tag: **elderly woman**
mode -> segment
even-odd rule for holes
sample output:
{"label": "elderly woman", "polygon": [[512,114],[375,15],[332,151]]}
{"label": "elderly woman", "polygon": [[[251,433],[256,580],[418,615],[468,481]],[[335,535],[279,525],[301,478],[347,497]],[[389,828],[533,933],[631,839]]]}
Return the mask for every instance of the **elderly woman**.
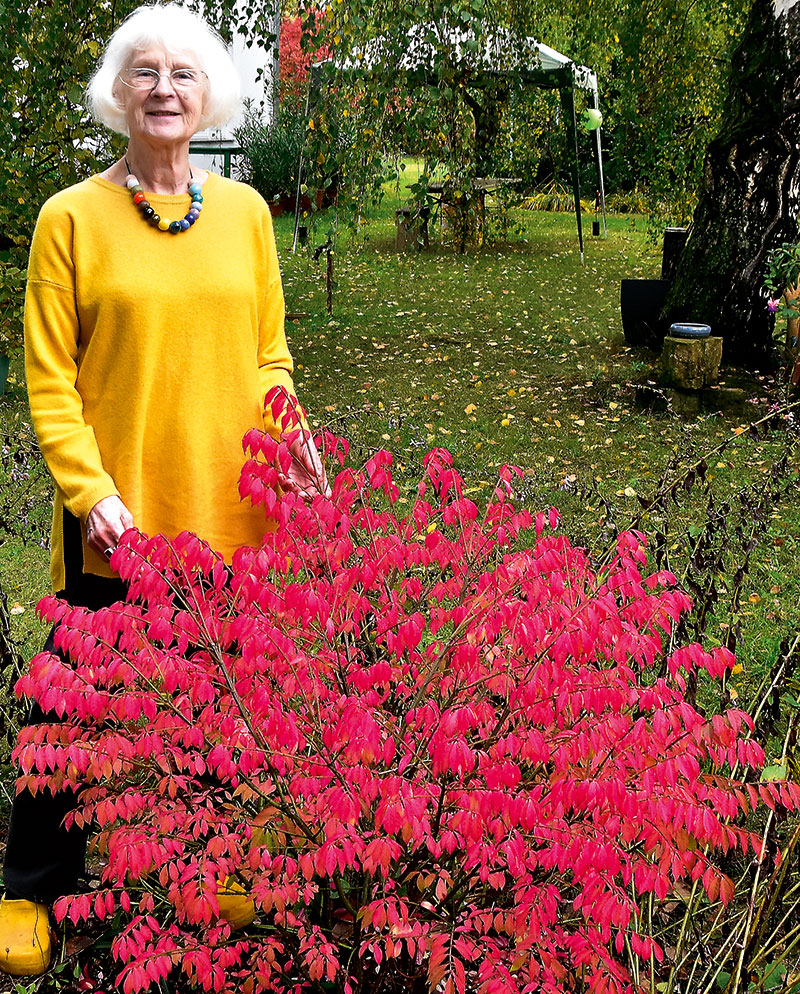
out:
{"label": "elderly woman", "polygon": [[[93,114],[128,139],[126,154],[106,170],[54,196],[43,206],[32,244],[26,305],[26,365],[32,415],[43,454],[56,485],[51,562],[53,589],[71,603],[95,609],[124,597],[124,589],[108,562],[123,532],[133,525],[147,533],[195,531],[228,559],[240,545],[259,544],[265,529],[263,514],[238,499],[242,435],[256,424],[273,430],[262,407],[266,392],[278,384],[293,394],[292,363],[284,334],[284,301],[269,210],[256,191],[190,164],[189,141],[199,129],[224,124],[237,110],[240,86],[224,44],[200,18],[175,4],[138,8],[113,35],[87,93]],[[85,837],[61,824],[75,798],[22,792],[14,802],[5,863],[5,895],[0,906],[0,969],[16,975],[34,975],[47,969],[51,953],[47,903],[74,889],[84,869]],[[298,460],[283,485],[305,494],[328,487],[319,462],[298,443]],[[249,901],[233,893],[219,903],[222,916],[237,924],[247,920]]]}

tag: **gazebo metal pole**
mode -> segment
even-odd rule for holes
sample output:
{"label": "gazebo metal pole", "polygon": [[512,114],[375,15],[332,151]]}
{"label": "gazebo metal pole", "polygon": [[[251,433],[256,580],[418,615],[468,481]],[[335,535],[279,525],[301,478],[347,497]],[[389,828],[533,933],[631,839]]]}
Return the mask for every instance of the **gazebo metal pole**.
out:
{"label": "gazebo metal pole", "polygon": [[573,150],[573,190],[580,251],[581,262],[584,263],[584,249],[581,210],[579,172],[577,129],[577,122],[575,110],[574,92],[572,86],[568,88],[562,88],[560,92],[568,127],[571,133]]}
{"label": "gazebo metal pole", "polygon": [[[601,141],[601,135],[599,127],[594,131],[595,141],[595,149],[598,174],[599,186],[604,237],[607,237],[606,211]],[[599,111],[599,99],[596,84],[592,90],[593,108]]]}
{"label": "gazebo metal pole", "polygon": [[[301,193],[304,141],[301,145],[298,160],[298,169],[296,195],[294,235],[292,249],[292,254],[296,254],[298,240],[301,209]],[[309,81],[309,88],[307,94],[305,108],[305,116],[308,117],[309,111],[311,90],[313,85],[313,69]]]}

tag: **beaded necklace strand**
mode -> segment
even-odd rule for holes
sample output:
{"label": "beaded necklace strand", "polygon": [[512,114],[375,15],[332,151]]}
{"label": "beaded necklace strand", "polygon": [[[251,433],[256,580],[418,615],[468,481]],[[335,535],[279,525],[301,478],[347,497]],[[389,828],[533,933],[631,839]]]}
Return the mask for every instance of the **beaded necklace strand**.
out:
{"label": "beaded necklace strand", "polygon": [[126,156],[124,160],[128,174],[126,178],[126,185],[132,196],[133,202],[140,210],[143,218],[152,226],[164,232],[168,231],[173,234],[177,234],[187,230],[196,222],[203,208],[203,198],[201,185],[193,181],[193,172],[189,166],[190,180],[188,191],[192,198],[192,203],[188,212],[183,219],[174,221],[159,216],[147,200],[141,184],[131,170]]}

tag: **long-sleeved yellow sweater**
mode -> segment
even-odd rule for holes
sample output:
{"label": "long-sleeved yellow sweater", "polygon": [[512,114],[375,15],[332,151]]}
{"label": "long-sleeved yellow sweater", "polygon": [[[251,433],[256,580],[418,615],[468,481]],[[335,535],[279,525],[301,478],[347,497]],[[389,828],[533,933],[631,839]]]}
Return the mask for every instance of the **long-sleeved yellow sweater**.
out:
{"label": "long-sleeved yellow sweater", "polygon": [[[252,426],[271,428],[262,401],[271,386],[282,385],[293,394],[291,360],[284,333],[284,302],[270,214],[262,198],[248,187],[211,173],[203,186],[204,210],[193,228],[176,236],[148,226],[126,190],[97,175],[52,197],[42,208],[32,243],[25,308],[26,368],[31,410],[42,451],[56,485],[51,562],[53,589],[64,587],[63,507],[83,521],[100,498],[119,494],[141,531],[173,537],[185,528],[197,533],[228,559],[239,546],[259,543],[265,530],[264,513],[239,500],[237,485],[243,459],[241,439]],[[147,195],[156,212],[173,220],[185,216],[191,202],[187,195]],[[84,532],[84,572],[112,576],[107,563],[86,545]]]}

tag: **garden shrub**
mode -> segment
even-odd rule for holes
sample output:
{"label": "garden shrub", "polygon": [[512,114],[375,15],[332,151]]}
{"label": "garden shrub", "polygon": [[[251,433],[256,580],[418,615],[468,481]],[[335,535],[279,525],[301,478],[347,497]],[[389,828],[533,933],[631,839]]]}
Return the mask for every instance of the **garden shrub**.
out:
{"label": "garden shrub", "polygon": [[[56,913],[76,921],[116,916],[113,952],[121,967],[117,987],[129,994],[163,981],[212,991],[381,991],[505,992],[632,991],[629,962],[657,971],[666,954],[637,914],[643,903],[671,899],[682,881],[698,881],[712,902],[728,903],[734,886],[714,856],[763,850],[744,817],[758,805],[796,807],[799,789],[784,782],[744,782],[764,761],[747,714],[733,708],[708,719],[686,700],[687,679],[701,671],[720,678],[735,662],[729,650],[670,641],[690,602],[668,572],[650,572],[643,534],[623,532],[607,565],[597,567],[558,530],[558,513],[520,510],[513,501],[515,470],[504,466],[485,510],[469,499],[448,451],[432,450],[414,501],[404,502],[392,478],[392,455],[378,451],[361,470],[347,465],[346,443],[324,434],[326,457],[341,464],[330,498],[277,497],[278,476],[291,459],[288,444],[254,430],[248,434],[240,490],[276,523],[259,548],[241,548],[229,568],[208,545],[187,532],[172,541],[128,531],[112,562],[129,584],[127,602],[93,613],[47,598],[42,613],[59,624],[57,642],[70,662],[41,653],[17,688],[60,717],[60,723],[25,729],[15,752],[33,791],[85,785],[75,821],[92,823],[103,862],[99,891],[60,900]],[[217,916],[216,880],[233,875],[254,898],[259,917],[247,932],[234,934]],[[271,397],[274,418],[283,417],[285,398]]]}
{"label": "garden shrub", "polygon": [[[570,213],[575,210],[574,193],[570,186],[555,179],[551,179],[542,185],[529,197],[522,201],[522,206],[527,209]],[[592,209],[587,201],[581,200],[581,208],[584,213]]]}
{"label": "garden shrub", "polygon": [[268,124],[253,110],[248,111],[242,123],[235,131],[235,137],[245,152],[246,161],[241,178],[247,181],[268,201],[276,201],[282,198],[294,198],[296,194],[298,165],[305,134],[305,118],[301,110],[287,106],[282,109],[280,117],[276,124]]}
{"label": "garden shrub", "polygon": [[23,338],[23,318],[25,287],[27,271],[11,261],[0,259],[0,355],[8,355],[22,348]]}

